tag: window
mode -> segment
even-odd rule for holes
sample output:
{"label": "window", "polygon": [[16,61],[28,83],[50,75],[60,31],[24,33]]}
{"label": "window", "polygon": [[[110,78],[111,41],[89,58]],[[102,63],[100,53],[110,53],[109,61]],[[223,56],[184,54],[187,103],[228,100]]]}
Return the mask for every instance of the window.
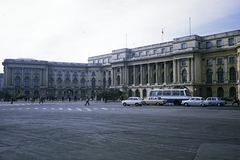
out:
{"label": "window", "polygon": [[30,68],[25,68],[24,71],[25,74],[30,74]]}
{"label": "window", "polygon": [[211,42],[206,42],[206,47],[207,49],[211,48]]}
{"label": "window", "polygon": [[111,77],[109,77],[108,80],[108,86],[111,86]]}
{"label": "window", "polygon": [[70,79],[67,77],[65,80],[65,85],[66,87],[70,87]]}
{"label": "window", "polygon": [[21,80],[19,76],[18,75],[15,79],[15,87],[20,87],[21,83]]}
{"label": "window", "polygon": [[187,71],[184,69],[182,72],[182,82],[186,82],[187,80]]}
{"label": "window", "polygon": [[181,46],[182,49],[186,49],[187,48],[186,43],[182,43]]}
{"label": "window", "polygon": [[156,54],[157,54],[157,50],[154,50],[153,53]]}
{"label": "window", "polygon": [[221,68],[219,68],[217,72],[218,76],[218,81],[219,83],[223,83],[223,69]]}
{"label": "window", "polygon": [[212,59],[207,59],[206,64],[208,65],[212,65]]}
{"label": "window", "polygon": [[120,59],[120,54],[118,54],[117,57],[117,59]]}
{"label": "window", "polygon": [[21,69],[19,68],[15,68],[15,72],[16,74],[20,74],[21,73]]}
{"label": "window", "polygon": [[207,83],[211,83],[212,81],[212,73],[211,69],[208,69],[206,73],[206,81]]}
{"label": "window", "polygon": [[119,87],[120,83],[120,76],[118,74],[117,79],[117,84]]}
{"label": "window", "polygon": [[92,76],[96,76],[95,73],[95,71],[92,71]]}
{"label": "window", "polygon": [[229,46],[232,45],[234,45],[234,38],[229,38],[228,41]]}
{"label": "window", "polygon": [[66,71],[66,76],[70,76],[70,72],[68,71]]}
{"label": "window", "polygon": [[161,51],[161,53],[165,53],[165,48],[162,48]]}
{"label": "window", "polygon": [[78,75],[76,70],[75,72],[74,70],[73,75],[76,76]]}
{"label": "window", "polygon": [[86,82],[84,78],[82,78],[81,81],[81,87],[85,87],[85,82]]}
{"label": "window", "polygon": [[57,83],[59,87],[62,83],[62,79],[59,77],[58,76]]}
{"label": "window", "polygon": [[78,81],[76,77],[73,79],[73,84],[76,88],[78,84]]}
{"label": "window", "polygon": [[56,75],[61,76],[62,75],[62,71],[58,71],[58,74]]}
{"label": "window", "polygon": [[235,58],[233,57],[229,57],[229,63],[234,63],[235,62]]}
{"label": "window", "polygon": [[142,52],[139,52],[139,56],[142,56]]}
{"label": "window", "polygon": [[36,75],[37,74],[38,76],[39,72],[39,69],[34,69],[34,74]]}
{"label": "window", "polygon": [[223,64],[223,59],[222,58],[218,58],[217,60],[217,64]]}
{"label": "window", "polygon": [[26,87],[30,87],[30,79],[27,75],[27,77],[25,77],[24,82],[24,86]]}
{"label": "window", "polygon": [[182,66],[186,66],[186,60],[182,60]]}
{"label": "window", "polygon": [[106,78],[103,78],[103,88],[106,88]]}
{"label": "window", "polygon": [[34,87],[38,87],[39,85],[39,78],[36,76],[34,79]]}
{"label": "window", "polygon": [[150,55],[150,51],[146,51],[146,55]]}
{"label": "window", "polygon": [[173,50],[173,47],[170,47],[170,52],[174,51]]}
{"label": "window", "polygon": [[231,67],[229,71],[229,73],[230,75],[229,74],[230,81],[236,81],[236,71],[234,67]]}
{"label": "window", "polygon": [[49,73],[51,75],[53,75],[53,70],[50,70]]}
{"label": "window", "polygon": [[222,45],[222,40],[217,40],[217,47],[221,47]]}
{"label": "window", "polygon": [[81,72],[81,76],[85,76],[85,72]]}

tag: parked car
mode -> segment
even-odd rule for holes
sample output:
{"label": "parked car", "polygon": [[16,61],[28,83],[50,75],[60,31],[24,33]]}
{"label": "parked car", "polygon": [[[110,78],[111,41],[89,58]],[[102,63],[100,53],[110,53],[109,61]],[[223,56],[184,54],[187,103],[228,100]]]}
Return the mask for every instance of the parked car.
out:
{"label": "parked car", "polygon": [[123,100],[122,102],[123,106],[127,106],[132,105],[141,106],[145,104],[145,102],[139,97],[130,97],[126,100]]}
{"label": "parked car", "polygon": [[162,105],[166,104],[167,100],[160,99],[162,98],[160,97],[149,97],[145,100],[144,100],[146,105]]}
{"label": "parked car", "polygon": [[205,105],[214,105],[221,106],[226,104],[226,101],[224,100],[222,100],[218,97],[208,97],[204,102]]}
{"label": "parked car", "polygon": [[180,103],[183,105],[188,106],[196,105],[197,106],[205,106],[204,102],[204,98],[202,97],[192,97],[188,100],[184,100]]}

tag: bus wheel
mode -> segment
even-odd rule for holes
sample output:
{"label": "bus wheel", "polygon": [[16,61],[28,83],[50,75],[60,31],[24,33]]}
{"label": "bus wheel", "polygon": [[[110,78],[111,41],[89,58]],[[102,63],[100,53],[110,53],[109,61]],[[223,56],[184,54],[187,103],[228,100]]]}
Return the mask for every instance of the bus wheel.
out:
{"label": "bus wheel", "polygon": [[173,101],[174,105],[179,105],[179,101],[177,100],[175,100]]}

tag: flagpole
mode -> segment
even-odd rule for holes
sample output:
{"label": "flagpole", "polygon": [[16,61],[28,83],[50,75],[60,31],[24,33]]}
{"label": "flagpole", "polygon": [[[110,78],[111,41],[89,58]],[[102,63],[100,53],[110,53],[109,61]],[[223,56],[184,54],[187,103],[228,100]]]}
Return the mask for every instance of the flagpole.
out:
{"label": "flagpole", "polygon": [[164,33],[162,28],[162,43],[163,41],[163,33]]}
{"label": "flagpole", "polygon": [[191,37],[191,16],[189,19],[189,31]]}

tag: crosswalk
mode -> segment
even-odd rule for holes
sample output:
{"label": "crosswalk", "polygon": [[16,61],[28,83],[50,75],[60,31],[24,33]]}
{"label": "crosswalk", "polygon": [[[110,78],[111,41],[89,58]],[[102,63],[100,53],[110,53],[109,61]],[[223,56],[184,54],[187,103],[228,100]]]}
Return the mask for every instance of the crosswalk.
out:
{"label": "crosswalk", "polygon": [[33,110],[31,111],[36,110],[41,110],[45,111],[43,110],[54,111],[52,110],[59,111],[75,111],[84,112],[101,111],[105,111],[116,110],[113,108],[106,108],[100,107],[102,108],[97,108],[93,107],[95,108],[85,107],[82,108],[78,107],[10,107],[8,108],[1,108],[0,110],[5,111],[11,111],[24,110],[28,111]]}

